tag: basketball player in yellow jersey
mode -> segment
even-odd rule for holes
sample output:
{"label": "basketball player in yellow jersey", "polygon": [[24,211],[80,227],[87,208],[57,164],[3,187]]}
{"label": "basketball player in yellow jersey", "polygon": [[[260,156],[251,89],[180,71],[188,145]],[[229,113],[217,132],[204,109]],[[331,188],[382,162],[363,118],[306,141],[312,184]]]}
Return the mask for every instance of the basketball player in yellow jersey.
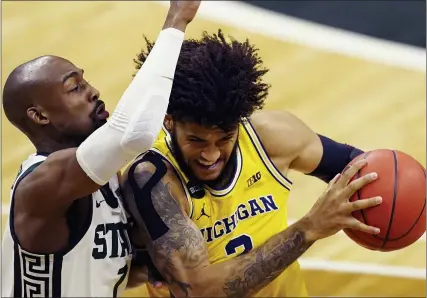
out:
{"label": "basketball player in yellow jersey", "polygon": [[[206,35],[199,41],[189,40],[184,42],[178,62],[163,131],[150,152],[139,157],[124,174],[123,191],[136,228],[135,245],[145,243],[151,259],[166,284],[162,289],[147,286],[152,297],[170,297],[169,291],[175,296],[295,297],[308,296],[297,260],[315,241],[334,234],[343,228],[357,229],[374,234],[379,230],[359,222],[350,215],[352,211],[378,205],[380,197],[351,203],[347,200],[354,192],[375,179],[375,175],[366,175],[349,184],[349,180],[364,165],[363,161],[345,170],[345,166],[362,151],[316,134],[292,114],[281,111],[254,111],[262,108],[269,87],[260,80],[266,71],[260,67],[262,62],[249,42],[240,43],[234,40],[230,45],[220,33],[212,36]],[[308,214],[292,226],[287,227],[287,201],[292,185],[287,176],[289,170],[297,170],[320,178],[329,183],[328,187]],[[142,65],[147,53],[143,51],[138,58]]]}

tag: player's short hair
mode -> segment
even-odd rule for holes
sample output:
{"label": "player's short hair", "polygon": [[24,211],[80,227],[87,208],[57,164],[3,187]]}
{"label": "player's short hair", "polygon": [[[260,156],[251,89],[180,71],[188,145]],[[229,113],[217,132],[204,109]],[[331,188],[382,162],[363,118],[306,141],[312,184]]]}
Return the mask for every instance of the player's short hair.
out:
{"label": "player's short hair", "polygon": [[[217,34],[210,35],[204,31],[202,38],[198,40],[193,39],[185,40],[183,44],[177,65],[167,113],[176,121],[190,122],[209,127],[218,127],[226,131],[233,129],[237,126],[242,117],[249,117],[255,110],[263,108],[270,86],[262,81],[263,76],[269,70],[262,66],[262,59],[257,55],[258,50],[246,38],[245,42],[240,42],[231,37],[229,43],[224,37],[222,31],[218,30]],[[141,51],[134,60],[136,69],[140,69],[154,45],[145,36],[146,48]]]}

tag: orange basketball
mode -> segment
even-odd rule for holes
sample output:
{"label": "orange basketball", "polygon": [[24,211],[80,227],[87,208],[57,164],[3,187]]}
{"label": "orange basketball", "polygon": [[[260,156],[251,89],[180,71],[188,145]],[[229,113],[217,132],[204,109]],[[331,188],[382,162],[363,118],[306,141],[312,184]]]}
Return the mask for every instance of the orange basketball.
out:
{"label": "orange basketball", "polygon": [[412,157],[402,152],[396,150],[380,149],[366,152],[354,159],[350,164],[362,158],[367,159],[367,165],[360,170],[352,180],[372,172],[378,172],[378,179],[361,189],[351,197],[350,201],[360,200],[381,195],[383,202],[378,206],[363,210],[353,212],[353,216],[360,221],[372,226],[380,228],[380,234],[372,235],[355,230],[345,229],[347,236],[360,245],[368,249],[382,251],[391,251],[404,248],[412,244],[420,238],[426,232],[426,172],[424,167]]}

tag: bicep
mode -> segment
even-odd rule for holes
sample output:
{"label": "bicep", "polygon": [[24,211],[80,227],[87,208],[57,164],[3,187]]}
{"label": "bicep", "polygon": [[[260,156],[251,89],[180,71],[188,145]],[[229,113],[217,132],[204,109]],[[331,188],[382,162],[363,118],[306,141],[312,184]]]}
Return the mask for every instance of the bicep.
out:
{"label": "bicep", "polygon": [[317,134],[310,130],[306,134],[303,146],[300,147],[296,153],[295,157],[290,164],[290,169],[292,169],[300,172],[306,174],[310,173],[316,169],[320,162],[322,158],[323,152],[323,147],[319,137]]}
{"label": "bicep", "polygon": [[323,147],[317,134],[306,124],[300,119],[294,115],[286,111],[263,111],[254,115],[251,119],[252,123],[264,146],[269,156],[277,168],[283,172],[292,169],[304,173],[309,173],[315,169],[320,162],[323,152]]}
{"label": "bicep", "polygon": [[203,236],[197,227],[180,207],[170,193],[166,184],[160,183],[153,191],[153,196],[156,211],[167,228],[166,232],[162,235],[157,235],[157,239],[151,239],[152,250],[149,250],[155,264],[162,275],[166,280],[175,296],[181,296],[196,287],[192,282],[196,281],[199,272],[205,267],[209,265],[208,254],[204,244]]}
{"label": "bicep", "polygon": [[100,186],[90,179],[82,169],[77,161],[75,148],[71,148],[53,153],[41,164],[32,172],[21,181],[16,190],[14,198],[25,197],[25,202],[30,206],[38,206],[31,209],[35,211],[39,210],[45,212],[60,210],[65,209],[76,199],[86,196],[97,190]]}
{"label": "bicep", "polygon": [[[127,203],[135,223],[143,238],[155,266],[167,282],[172,293],[177,296],[185,296],[196,287],[192,284],[200,270],[209,265],[208,256],[203,237],[196,225],[192,222],[178,202],[180,201],[174,187],[175,183],[167,176],[154,178],[156,169],[148,169],[142,164],[132,173],[128,173],[127,181],[124,186]],[[129,183],[132,179],[136,183]]]}

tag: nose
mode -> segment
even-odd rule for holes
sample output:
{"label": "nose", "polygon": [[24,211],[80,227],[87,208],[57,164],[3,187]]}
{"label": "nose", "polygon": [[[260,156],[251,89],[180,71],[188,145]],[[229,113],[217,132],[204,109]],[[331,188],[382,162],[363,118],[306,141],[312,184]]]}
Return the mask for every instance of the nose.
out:
{"label": "nose", "polygon": [[220,150],[214,145],[212,145],[202,150],[201,155],[202,158],[207,162],[215,162],[219,159],[220,155]]}
{"label": "nose", "polygon": [[92,89],[90,95],[90,102],[97,102],[95,101],[99,100],[100,94],[98,90],[92,87]]}

